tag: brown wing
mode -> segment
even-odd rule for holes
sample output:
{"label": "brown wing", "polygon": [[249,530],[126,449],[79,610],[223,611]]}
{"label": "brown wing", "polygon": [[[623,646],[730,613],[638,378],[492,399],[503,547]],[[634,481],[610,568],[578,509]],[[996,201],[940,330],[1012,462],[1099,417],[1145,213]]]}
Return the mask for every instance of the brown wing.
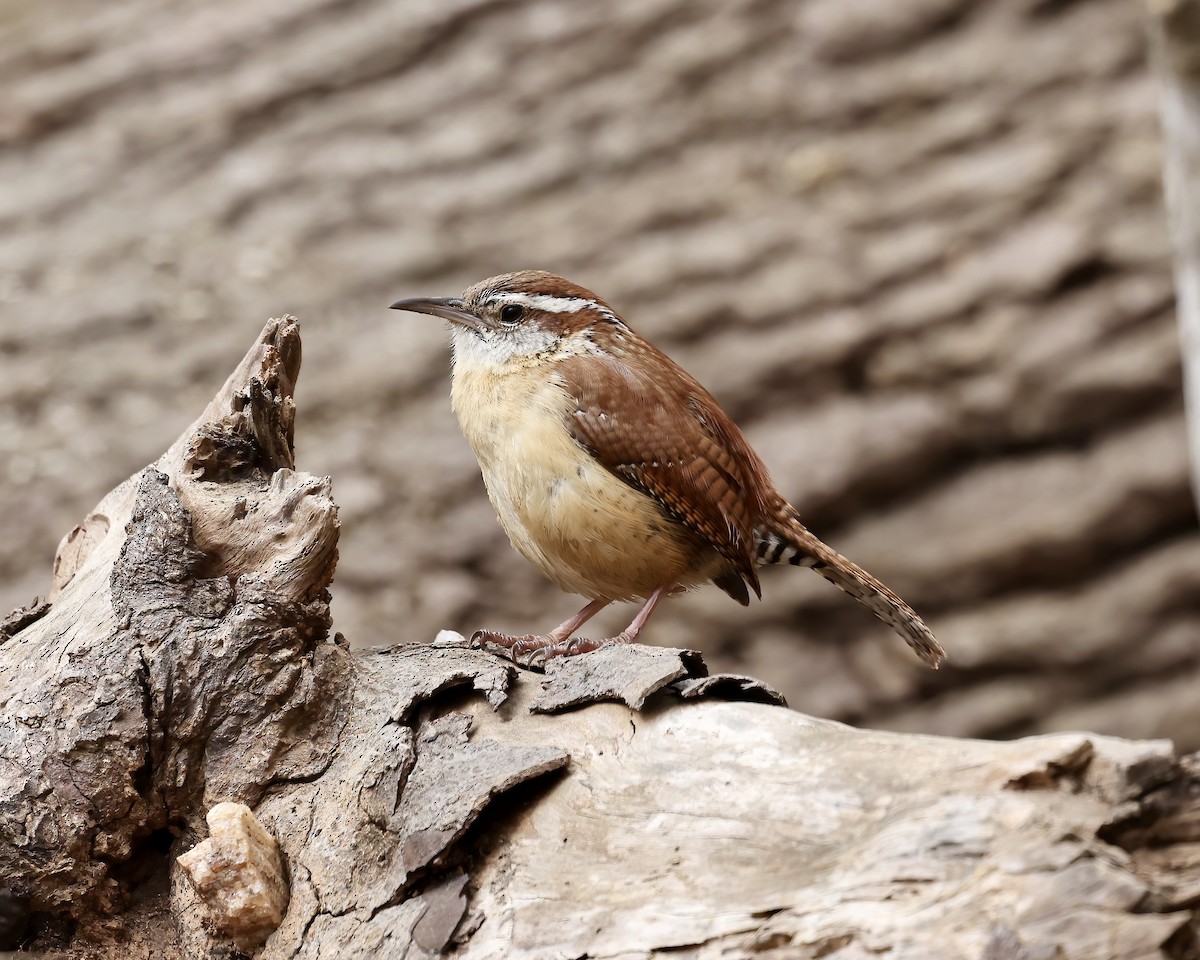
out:
{"label": "brown wing", "polygon": [[627,483],[654,498],[671,517],[694,531],[730,562],[737,575],[761,596],[753,558],[753,532],[771,486],[764,467],[741,433],[704,388],[666,356],[631,331],[623,330],[615,338],[614,348],[603,355],[566,358],[557,366],[564,386],[575,401],[570,424],[575,438],[606,468]]}

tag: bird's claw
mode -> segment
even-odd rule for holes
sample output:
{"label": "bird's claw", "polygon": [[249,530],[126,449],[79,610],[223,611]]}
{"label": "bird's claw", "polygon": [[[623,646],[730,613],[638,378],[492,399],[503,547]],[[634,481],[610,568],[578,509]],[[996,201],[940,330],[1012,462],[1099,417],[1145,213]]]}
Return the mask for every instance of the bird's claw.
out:
{"label": "bird's claw", "polygon": [[549,638],[535,635],[514,636],[484,629],[474,631],[470,639],[470,647],[482,649],[490,649],[502,654],[519,666],[529,669],[537,669],[544,666],[544,661],[539,661],[539,655],[554,643]]}
{"label": "bird's claw", "polygon": [[549,658],[547,654],[547,647],[539,647],[530,650],[524,662],[524,666],[529,669],[540,670],[544,671],[546,663]]}
{"label": "bird's claw", "polygon": [[579,637],[556,641],[550,637],[532,635],[514,636],[482,629],[474,632],[469,641],[472,648],[493,648],[507,656],[513,662],[527,669],[544,671],[549,660],[561,657],[570,657],[594,651],[612,645],[632,642],[633,638],[623,633],[613,638],[597,639]]}

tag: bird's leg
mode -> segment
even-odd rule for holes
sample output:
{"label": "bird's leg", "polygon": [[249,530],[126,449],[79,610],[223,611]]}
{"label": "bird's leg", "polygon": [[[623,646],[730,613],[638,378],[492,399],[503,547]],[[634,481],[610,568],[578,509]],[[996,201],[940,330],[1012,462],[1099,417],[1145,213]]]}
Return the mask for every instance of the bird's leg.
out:
{"label": "bird's leg", "polygon": [[[629,626],[616,637],[610,640],[614,643],[631,643],[635,642],[641,630],[661,601],[670,591],[670,585],[664,585],[653,592]],[[607,641],[599,641],[603,645]]]}
{"label": "bird's leg", "polygon": [[[577,655],[608,646],[635,642],[641,630],[662,599],[670,593],[671,585],[666,585],[654,591],[627,628],[615,637],[603,639],[570,638],[570,634],[598,611],[604,604],[593,609],[591,604],[569,621],[546,637],[518,638],[509,648],[516,654],[528,654],[531,662],[536,658],[543,661],[556,657]],[[569,630],[556,638],[555,634],[569,626]]]}
{"label": "bird's leg", "polygon": [[590,602],[574,615],[544,636],[529,635],[521,636],[514,636],[487,630],[478,630],[471,637],[472,645],[492,644],[510,650],[514,655],[529,654],[547,647],[556,647],[568,641],[572,634],[608,605],[611,601],[598,599]]}

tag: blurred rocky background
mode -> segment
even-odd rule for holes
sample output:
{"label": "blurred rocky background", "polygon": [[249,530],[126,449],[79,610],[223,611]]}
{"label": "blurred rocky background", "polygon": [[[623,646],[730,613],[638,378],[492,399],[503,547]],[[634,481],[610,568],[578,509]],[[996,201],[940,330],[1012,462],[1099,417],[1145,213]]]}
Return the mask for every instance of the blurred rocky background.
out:
{"label": "blurred rocky background", "polygon": [[[806,0],[438,0],[127,0],[81,7],[66,0],[0,1],[0,514],[0,608],[46,592],[55,544],[113,485],[154,458],[201,410],[270,314],[298,314],[306,337],[297,433],[302,468],[332,475],[344,529],[333,603],[337,626],[357,645],[427,640],[443,628],[547,629],[577,607],[508,548],[449,408],[446,336],[437,323],[384,309],[397,296],[452,293],[488,274],[534,265],[588,284],[705,382],[743,426],[811,527],[924,611],[952,656],[942,672],[925,671],[889,631],[815,575],[788,569],[767,572],[764,602],[743,610],[713,588],[670,603],[652,625],[650,641],[704,648],[715,667],[757,674],[781,686],[798,709],[871,726],[996,737],[1079,727],[1200,747],[1200,538],[1188,486],[1156,103],[1139,4],[1126,0]],[[596,628],[618,629],[633,609],[621,608]]]}

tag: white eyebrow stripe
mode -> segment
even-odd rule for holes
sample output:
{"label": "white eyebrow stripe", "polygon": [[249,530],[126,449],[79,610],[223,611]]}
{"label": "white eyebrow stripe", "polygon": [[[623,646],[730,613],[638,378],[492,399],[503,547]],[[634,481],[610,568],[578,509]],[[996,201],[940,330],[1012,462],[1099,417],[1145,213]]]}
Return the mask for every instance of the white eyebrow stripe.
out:
{"label": "white eyebrow stripe", "polygon": [[517,292],[504,292],[492,295],[485,302],[517,305],[553,313],[575,313],[585,309],[592,309],[614,323],[621,323],[620,319],[610,309],[594,300],[576,297],[561,297],[545,294],[528,294]]}

